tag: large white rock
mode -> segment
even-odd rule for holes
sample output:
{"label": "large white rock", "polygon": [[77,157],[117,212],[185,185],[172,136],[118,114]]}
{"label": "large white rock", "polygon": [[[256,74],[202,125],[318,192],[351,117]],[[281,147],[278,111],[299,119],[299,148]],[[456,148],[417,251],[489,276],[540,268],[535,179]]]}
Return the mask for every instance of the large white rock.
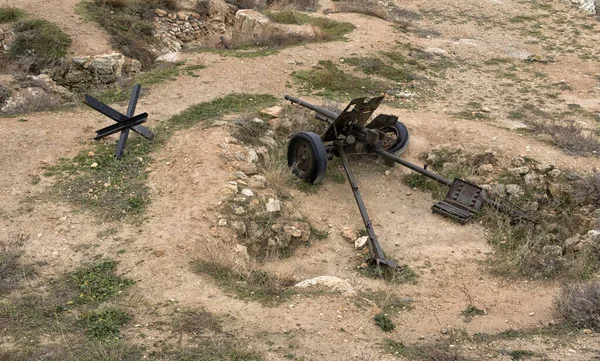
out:
{"label": "large white rock", "polygon": [[295,287],[301,288],[305,288],[317,286],[321,286],[331,288],[336,291],[348,294],[354,294],[355,291],[351,285],[347,281],[335,276],[319,276],[314,278],[302,281],[296,284]]}
{"label": "large white rock", "polygon": [[170,52],[165,54],[164,54],[155,59],[155,62],[158,63],[162,62],[163,63],[175,63],[179,61],[180,53],[178,52]]}

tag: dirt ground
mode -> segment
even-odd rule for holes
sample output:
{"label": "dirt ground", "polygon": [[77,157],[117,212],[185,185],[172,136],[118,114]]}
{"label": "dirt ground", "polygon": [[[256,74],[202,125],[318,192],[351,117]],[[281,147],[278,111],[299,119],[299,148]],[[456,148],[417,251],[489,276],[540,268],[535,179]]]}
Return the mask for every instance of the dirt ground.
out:
{"label": "dirt ground", "polygon": [[[275,308],[234,298],[208,278],[190,271],[189,262],[216,247],[230,253],[236,242],[226,233],[215,232],[222,187],[234,178],[235,164],[222,157],[235,151],[234,145],[227,146],[228,127],[194,128],[176,133],[154,157],[149,177],[153,200],[144,224],[100,223],[89,213],[76,211],[67,204],[49,201],[41,196],[53,181],[45,176],[35,185],[30,179],[43,173],[42,167],[73,156],[88,146],[92,131],[107,122],[99,115],[83,107],[67,110],[0,118],[0,240],[22,233],[31,235],[25,246],[25,262],[40,263],[40,277],[52,277],[70,271],[92,257],[110,257],[119,261],[119,272],[137,281],[130,292],[141,303],[127,335],[145,334],[155,344],[170,337],[157,327],[164,303],[174,298],[182,308],[203,307],[218,315],[227,315],[226,329],[270,360],[285,360],[288,353],[307,360],[393,360],[399,357],[384,353],[380,345],[386,337],[409,344],[448,339],[443,330],[461,330],[469,334],[533,328],[557,322],[552,306],[560,283],[548,280],[506,279],[490,275],[486,262],[491,251],[484,228],[477,224],[461,226],[431,213],[432,195],[408,188],[400,178],[408,171],[396,166],[389,175],[364,160],[352,161],[381,244],[388,255],[418,271],[416,284],[391,285],[358,275],[354,247],[339,235],[343,227],[361,228],[361,220],[348,185],[326,181],[314,195],[291,189],[293,206],[316,227],[330,230],[329,238],[298,250],[290,259],[270,262],[265,267],[301,280],[327,274],[347,279],[356,290],[382,290],[412,298],[414,309],[395,315],[396,330],[385,334],[372,322],[372,310],[355,306],[355,298],[341,294],[327,294],[310,297],[296,296]],[[299,94],[299,89],[287,87],[292,71],[308,69],[322,59],[337,62],[346,55],[368,55],[407,42],[425,48],[440,48],[465,63],[459,68],[450,68],[432,98],[412,110],[382,106],[381,111],[397,114],[411,132],[411,145],[403,157],[418,162],[418,155],[440,144],[466,147],[478,151],[492,149],[502,160],[526,155],[564,169],[587,171],[600,167],[600,158],[571,156],[545,142],[511,131],[512,121],[506,117],[508,89],[498,86],[497,78],[482,64],[486,59],[506,57],[523,60],[528,54],[546,53],[543,42],[536,44],[507,20],[518,15],[538,12],[537,2],[510,0],[455,0],[442,3],[430,0],[397,2],[399,7],[431,13],[415,23],[421,29],[434,30],[441,35],[426,37],[400,32],[387,21],[356,14],[331,14],[327,17],[353,23],[356,27],[345,42],[319,43],[288,48],[268,57],[242,59],[207,53],[187,53],[187,64],[206,64],[197,77],[182,75],[176,80],[155,85],[139,104],[138,111],[150,113],[149,127],[193,105],[235,92],[268,93],[282,99],[284,94]],[[589,112],[600,112],[599,61],[581,59],[576,53],[554,54],[556,63],[532,65],[516,71],[525,78],[532,68],[548,75],[532,87],[547,88],[551,83],[566,81],[570,86],[554,102],[578,104]],[[550,360],[590,360],[600,355],[598,334],[580,334],[564,343],[538,336],[531,339],[499,341],[489,346],[467,341],[456,346],[475,359],[512,359],[492,352],[503,347],[532,350]],[[62,27],[74,40],[72,53],[82,55],[110,52],[107,35],[93,25],[81,21],[75,11],[76,1],[13,0],[0,3],[21,7]],[[585,51],[600,53],[597,20],[560,1],[543,1],[558,11],[543,19],[548,42],[568,43],[574,40],[569,24],[552,25],[558,18],[597,24],[593,30],[580,29],[577,41]],[[492,109],[493,121],[460,120],[450,114],[479,96]],[[470,301],[487,313],[466,323],[460,315]],[[98,233],[113,228],[117,234],[100,238]],[[582,120],[589,130],[599,125]],[[497,23],[505,23],[511,30],[500,28]]]}

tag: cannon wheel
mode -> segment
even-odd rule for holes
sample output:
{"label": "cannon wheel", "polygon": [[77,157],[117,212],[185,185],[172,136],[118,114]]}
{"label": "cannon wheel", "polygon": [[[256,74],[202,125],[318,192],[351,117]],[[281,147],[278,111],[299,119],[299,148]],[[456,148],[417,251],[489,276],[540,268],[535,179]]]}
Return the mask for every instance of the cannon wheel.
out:
{"label": "cannon wheel", "polygon": [[385,134],[385,138],[383,143],[383,147],[386,151],[394,154],[398,156],[405,151],[409,144],[409,133],[407,127],[401,122],[398,120],[394,126],[386,126],[377,130]]}
{"label": "cannon wheel", "polygon": [[327,166],[327,155],[325,147],[321,139],[317,134],[310,132],[300,132],[295,134],[289,142],[287,155],[288,165],[291,169],[294,175],[311,183],[315,184],[320,182],[324,176]]}

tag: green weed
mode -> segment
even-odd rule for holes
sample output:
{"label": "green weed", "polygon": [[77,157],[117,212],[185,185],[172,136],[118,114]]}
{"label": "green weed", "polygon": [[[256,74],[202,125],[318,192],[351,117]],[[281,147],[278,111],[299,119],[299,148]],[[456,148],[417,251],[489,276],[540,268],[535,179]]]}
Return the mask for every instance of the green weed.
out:
{"label": "green weed", "polygon": [[86,326],[86,335],[93,340],[112,340],[120,338],[120,328],[131,320],[131,316],[119,308],[114,306],[105,306],[83,316],[83,320]]}
{"label": "green weed", "polygon": [[45,20],[37,19],[22,20],[15,24],[13,30],[15,34],[15,38],[9,49],[9,55],[12,59],[19,60],[23,65],[27,64],[29,71],[38,72],[48,66],[52,66],[61,59],[66,56],[68,47],[71,45],[72,39],[56,25]]}
{"label": "green weed", "polygon": [[74,302],[83,303],[103,301],[113,297],[125,290],[135,281],[115,275],[117,263],[109,259],[94,265],[76,270],[71,276],[70,282],[77,288],[79,294]]}
{"label": "green weed", "polygon": [[374,316],[374,318],[375,324],[380,327],[382,331],[387,332],[391,331],[396,328],[393,322],[389,316],[383,313],[380,313]]}
{"label": "green weed", "polygon": [[345,63],[355,66],[368,75],[377,75],[396,82],[409,82],[415,79],[414,75],[408,71],[394,67],[383,62],[381,59],[372,57],[364,57],[360,58],[354,57],[352,58],[344,58]]}
{"label": "green weed", "polygon": [[8,23],[17,21],[27,16],[27,13],[23,10],[18,8],[12,7],[4,7],[0,8],[0,23]]}
{"label": "green weed", "polygon": [[273,306],[279,304],[287,299],[294,291],[289,287],[294,284],[294,280],[290,279],[282,279],[272,275],[262,270],[253,270],[249,272],[238,271],[213,261],[197,260],[192,262],[192,270],[197,273],[209,276],[221,286],[234,293],[240,298],[258,301],[268,306]]}
{"label": "green weed", "polygon": [[[382,82],[366,78],[361,78],[345,73],[330,61],[321,61],[311,70],[298,71],[293,74],[294,78],[300,85],[303,91],[339,100],[364,96],[367,94],[374,95],[378,95],[385,91],[387,87]],[[355,86],[360,83],[359,87]]]}

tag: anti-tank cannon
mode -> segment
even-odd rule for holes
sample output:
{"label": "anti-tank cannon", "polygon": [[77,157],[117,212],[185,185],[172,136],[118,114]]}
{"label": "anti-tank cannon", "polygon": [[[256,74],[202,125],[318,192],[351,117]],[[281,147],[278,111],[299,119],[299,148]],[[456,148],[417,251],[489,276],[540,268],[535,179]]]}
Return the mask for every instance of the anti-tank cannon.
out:
{"label": "anti-tank cannon", "polygon": [[287,95],[285,99],[316,112],[316,118],[328,122],[329,126],[321,136],[311,132],[301,132],[294,134],[289,143],[287,157],[288,165],[296,176],[310,183],[319,183],[325,175],[328,160],[338,156],[341,160],[355,198],[368,235],[368,244],[371,262],[377,265],[386,265],[395,269],[400,268],[395,261],[386,259],[376,236],[370,219],[349,164],[347,154],[366,153],[380,156],[388,166],[392,166],[397,163],[434,180],[450,188],[445,199],[433,205],[432,211],[452,219],[462,224],[467,223],[485,204],[510,215],[514,222],[532,220],[525,212],[514,207],[504,205],[486,197],[485,189],[461,179],[450,180],[398,157],[407,148],[409,141],[408,129],[393,115],[379,114],[372,121],[367,122],[384,98],[378,97],[368,100],[361,98],[353,99],[340,114]]}

